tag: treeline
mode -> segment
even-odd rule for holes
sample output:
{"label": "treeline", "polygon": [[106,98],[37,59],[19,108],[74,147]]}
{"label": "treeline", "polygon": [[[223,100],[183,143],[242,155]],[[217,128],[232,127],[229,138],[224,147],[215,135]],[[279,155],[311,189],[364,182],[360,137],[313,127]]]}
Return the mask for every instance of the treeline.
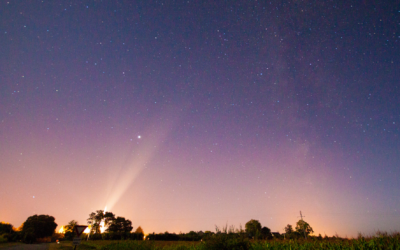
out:
{"label": "treeline", "polygon": [[157,234],[153,233],[146,236],[146,240],[150,240],[169,241],[199,241],[203,239],[203,233],[201,232],[198,233],[193,231],[188,232],[190,233],[181,233],[179,234],[166,232]]}
{"label": "treeline", "polygon": [[[93,235],[88,239],[88,234],[82,234],[82,236],[81,237],[86,240],[86,239],[90,240],[143,240],[144,238],[144,234],[142,233],[130,233],[132,232],[124,233],[116,233],[104,232],[106,233],[95,234]],[[65,237],[65,240],[72,240],[73,238],[72,236],[71,238]]]}
{"label": "treeline", "polygon": [[[178,233],[180,234],[166,232],[157,234],[153,232],[145,236],[143,230],[139,225],[134,232],[131,220],[118,216],[111,212],[106,212],[102,210],[98,210],[89,214],[87,221],[90,231],[88,234],[82,234],[82,238],[86,240],[142,240],[173,241],[209,241],[217,238],[257,240],[280,239],[287,239],[306,238],[314,232],[310,225],[306,222],[302,220],[298,221],[295,228],[288,224],[285,228],[285,232],[282,234],[272,232],[268,227],[264,226],[257,220],[252,219],[245,224],[245,228],[236,229],[232,226],[228,228],[228,226],[221,228],[216,227],[215,232],[207,231],[201,232]],[[9,241],[21,241],[26,243],[54,241],[56,239],[72,240],[76,235],[74,228],[78,225],[78,221],[72,220],[67,225],[63,227],[64,231],[60,235],[55,232],[57,225],[53,216],[45,215],[32,215],[24,222],[20,228],[16,229],[10,224],[4,223],[0,223],[0,242]]]}
{"label": "treeline", "polygon": [[54,235],[57,225],[53,216],[45,215],[34,215],[27,218],[27,220],[23,223],[21,227],[17,229],[12,226],[12,224],[6,223],[0,223],[0,242],[6,242],[4,241],[12,242],[23,241],[21,242],[30,243],[44,241],[51,241],[51,237]]}

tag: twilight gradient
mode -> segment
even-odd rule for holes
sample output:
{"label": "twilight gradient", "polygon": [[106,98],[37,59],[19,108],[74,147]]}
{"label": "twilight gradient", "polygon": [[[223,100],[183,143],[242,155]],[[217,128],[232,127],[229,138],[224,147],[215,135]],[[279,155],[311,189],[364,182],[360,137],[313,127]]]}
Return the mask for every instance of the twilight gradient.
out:
{"label": "twilight gradient", "polygon": [[84,225],[90,212],[105,208],[131,220],[135,229],[140,225],[146,232],[214,231],[215,225],[243,225],[250,219],[256,219],[273,231],[281,231],[288,224],[295,224],[301,211],[317,234],[356,236],[358,232],[370,234],[377,230],[400,231],[400,125],[400,28],[400,6],[391,1],[156,1],[19,1],[0,2],[0,220],[18,226],[33,214],[50,214],[61,227],[73,219]]}

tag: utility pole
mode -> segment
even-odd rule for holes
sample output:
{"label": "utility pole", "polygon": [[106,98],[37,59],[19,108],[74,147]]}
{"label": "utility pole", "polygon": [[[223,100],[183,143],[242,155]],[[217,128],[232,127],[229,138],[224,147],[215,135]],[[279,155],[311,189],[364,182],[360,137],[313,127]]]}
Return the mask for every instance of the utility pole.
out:
{"label": "utility pole", "polygon": [[307,236],[306,238],[305,226],[305,223],[303,219],[303,217],[301,211],[300,212],[300,216],[303,223],[303,230],[305,238],[306,240]]}

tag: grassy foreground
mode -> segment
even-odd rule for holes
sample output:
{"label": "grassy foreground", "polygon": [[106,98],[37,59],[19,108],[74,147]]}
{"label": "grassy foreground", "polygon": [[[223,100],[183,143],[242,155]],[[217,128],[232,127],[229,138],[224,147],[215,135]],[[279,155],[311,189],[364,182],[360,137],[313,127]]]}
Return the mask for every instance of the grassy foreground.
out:
{"label": "grassy foreground", "polygon": [[[76,248],[81,250],[88,249],[135,249],[154,250],[181,249],[195,249],[194,246],[201,244],[200,242],[171,241],[141,241],[123,240],[119,241],[111,240],[100,240],[98,241],[84,241]],[[74,247],[71,241],[61,241],[60,244],[54,243],[50,244],[49,250],[68,249],[73,249]]]}
{"label": "grassy foreground", "polygon": [[[367,238],[361,237],[357,239],[332,239],[292,240],[281,240],[259,241],[250,241],[246,239],[234,238],[227,238],[219,239],[217,238],[203,242],[188,242],[180,241],[176,242],[166,241],[134,241],[130,240],[120,241],[108,241],[104,240],[83,242],[76,249],[80,249],[123,250],[127,249],[150,250],[238,250],[281,250],[285,249],[296,250],[316,249],[331,250],[351,250],[382,250],[386,249],[395,250],[400,250],[400,234],[394,234],[392,235],[379,235]],[[73,249],[72,242],[62,242],[59,244],[51,244],[50,250],[61,249]]]}

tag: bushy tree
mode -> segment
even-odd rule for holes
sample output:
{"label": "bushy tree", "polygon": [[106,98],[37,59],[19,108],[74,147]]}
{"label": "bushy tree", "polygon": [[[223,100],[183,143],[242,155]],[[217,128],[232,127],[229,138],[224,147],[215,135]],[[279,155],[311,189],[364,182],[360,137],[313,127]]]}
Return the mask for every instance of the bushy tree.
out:
{"label": "bushy tree", "polygon": [[35,215],[28,217],[28,219],[24,222],[22,230],[23,237],[23,241],[27,243],[33,243],[36,239],[41,238],[50,237],[53,233],[57,226],[55,222],[55,218],[53,216],[45,215]]}
{"label": "bushy tree", "polygon": [[18,238],[18,233],[14,231],[13,225],[8,223],[0,222],[0,238],[1,238],[7,241],[16,241]]}
{"label": "bushy tree", "polygon": [[133,228],[132,226],[132,222],[129,220],[127,220],[123,217],[118,217],[110,220],[110,222],[106,231],[120,236],[127,235],[130,233]]}
{"label": "bushy tree", "polygon": [[7,233],[12,233],[13,229],[13,226],[10,224],[9,223],[5,223],[1,222],[0,225],[0,234]]}
{"label": "bushy tree", "polygon": [[299,220],[296,224],[296,232],[302,235],[308,236],[314,232],[312,228],[308,223],[303,220]]}
{"label": "bushy tree", "polygon": [[78,225],[78,222],[74,220],[71,220],[64,228],[64,235],[65,239],[70,240],[72,240],[76,234],[74,230],[75,226]]}
{"label": "bushy tree", "polygon": [[143,229],[139,226],[135,231],[136,234],[144,234],[144,233]]}
{"label": "bushy tree", "polygon": [[272,238],[272,234],[270,229],[269,228],[264,226],[265,227],[262,227],[261,231],[261,235],[264,239],[268,239]]}
{"label": "bushy tree", "polygon": [[245,226],[245,230],[249,237],[253,237],[257,238],[261,233],[261,223],[257,220],[252,219],[246,223]]}
{"label": "bushy tree", "polygon": [[292,225],[288,224],[285,228],[284,231],[285,229],[285,236],[286,238],[290,238],[292,236],[294,231]]}
{"label": "bushy tree", "polygon": [[74,220],[71,220],[65,227],[65,229],[64,227],[65,232],[72,231],[74,231],[75,226],[78,225],[78,222]]}

